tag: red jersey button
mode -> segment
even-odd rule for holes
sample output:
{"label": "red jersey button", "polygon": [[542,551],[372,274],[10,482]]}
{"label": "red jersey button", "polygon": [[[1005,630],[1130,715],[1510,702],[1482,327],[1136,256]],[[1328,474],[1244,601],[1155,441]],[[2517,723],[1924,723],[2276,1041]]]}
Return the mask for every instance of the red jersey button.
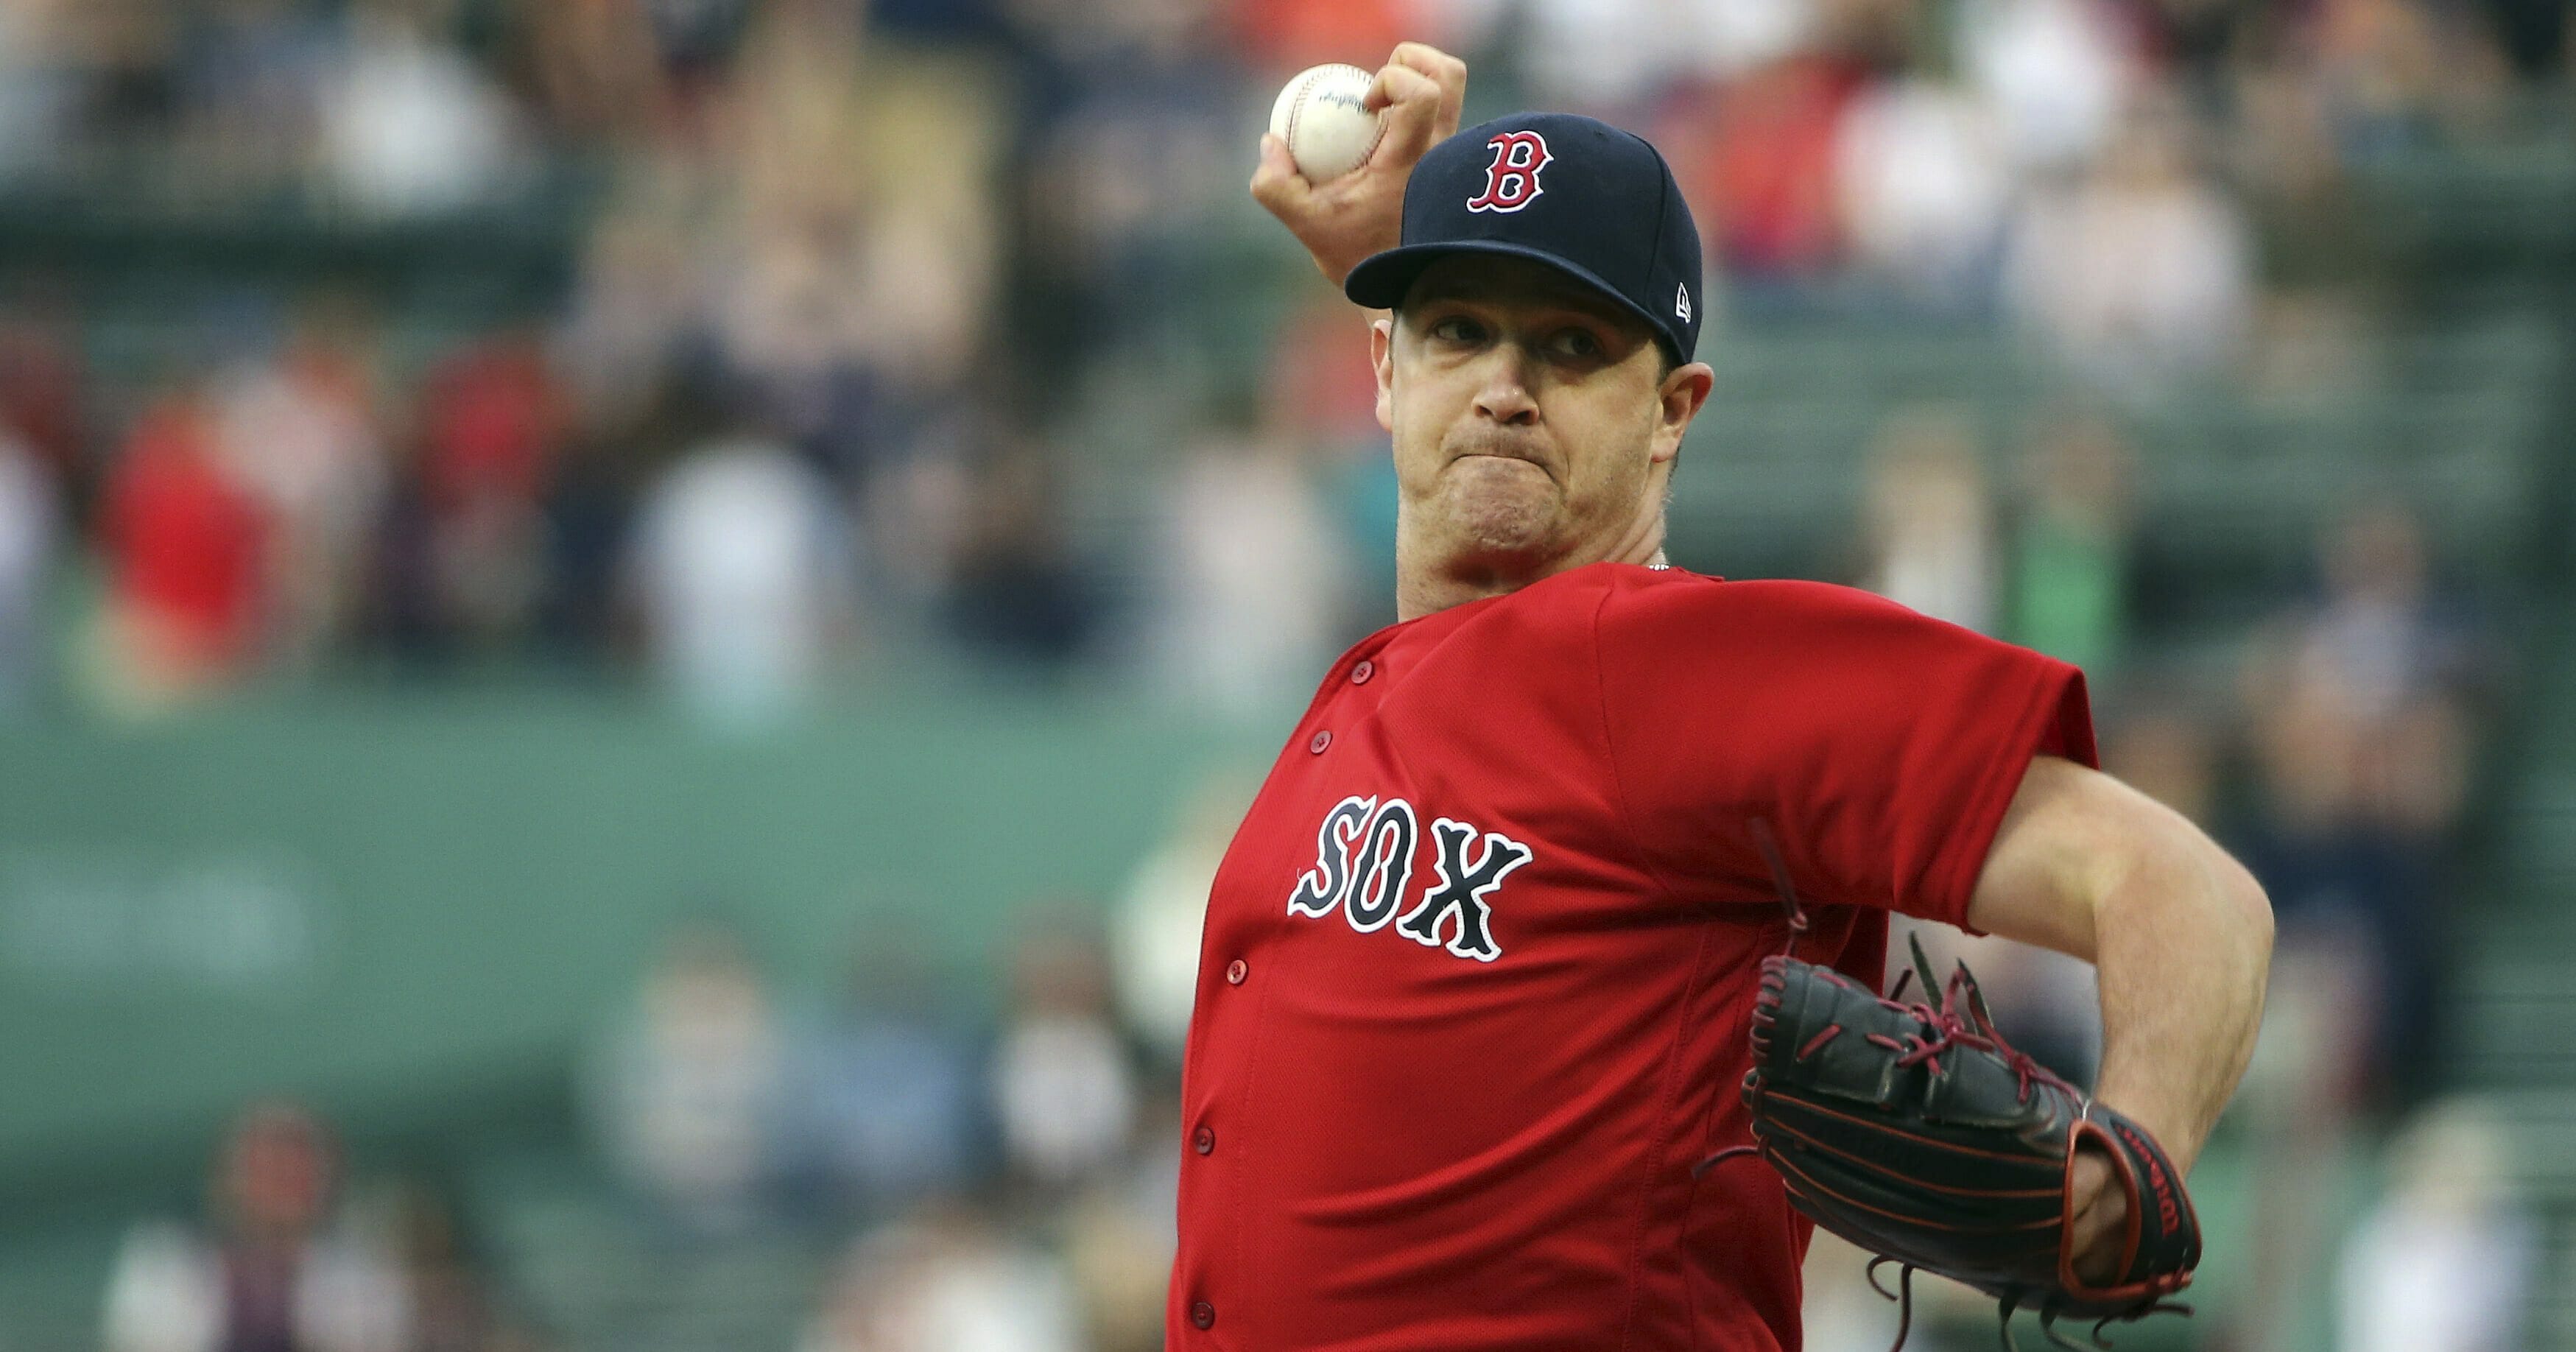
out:
{"label": "red jersey button", "polygon": [[1375,672],[1373,661],[1365,659],[1355,665],[1350,674],[1350,679],[1353,684],[1365,684],[1372,678]]}
{"label": "red jersey button", "polygon": [[1331,733],[1327,730],[1318,730],[1310,740],[1309,747],[1310,753],[1320,754],[1329,746],[1331,739]]}
{"label": "red jersey button", "polygon": [[1239,985],[1244,981],[1248,973],[1248,966],[1242,959],[1237,959],[1229,963],[1225,973],[1226,979],[1230,984]]}
{"label": "red jersey button", "polygon": [[1191,1321],[1197,1329],[1205,1330],[1211,1327],[1215,1320],[1215,1310],[1210,1303],[1202,1301],[1194,1304],[1190,1313]]}
{"label": "red jersey button", "polygon": [[1193,1146],[1197,1153],[1204,1155],[1212,1153],[1215,1143],[1215,1137],[1212,1129],[1202,1126],[1194,1133]]}

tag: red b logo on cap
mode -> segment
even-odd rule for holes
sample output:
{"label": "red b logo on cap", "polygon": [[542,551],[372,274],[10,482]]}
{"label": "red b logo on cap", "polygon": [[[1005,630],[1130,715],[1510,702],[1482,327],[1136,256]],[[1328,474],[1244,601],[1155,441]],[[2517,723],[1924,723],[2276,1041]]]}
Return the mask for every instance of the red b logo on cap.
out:
{"label": "red b logo on cap", "polygon": [[1517,212],[1544,192],[1537,175],[1553,158],[1539,133],[1525,130],[1500,133],[1486,143],[1495,151],[1483,192],[1467,201],[1470,212]]}

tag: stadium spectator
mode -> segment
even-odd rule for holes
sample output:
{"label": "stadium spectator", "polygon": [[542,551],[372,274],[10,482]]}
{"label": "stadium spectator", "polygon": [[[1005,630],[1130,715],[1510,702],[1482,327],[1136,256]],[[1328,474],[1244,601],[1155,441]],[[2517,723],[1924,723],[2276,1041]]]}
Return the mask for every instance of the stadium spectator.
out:
{"label": "stadium spectator", "polygon": [[2132,457],[2118,427],[2100,412],[2061,410],[2036,424],[2022,464],[2025,502],[2015,521],[2010,542],[2007,638],[2083,668],[2097,697],[2116,688],[2123,645],[2130,627],[2130,582],[2133,524],[2128,481]]}
{"label": "stadium spectator", "polygon": [[1979,631],[1990,631],[1995,621],[1997,576],[1994,533],[1977,429],[1961,409],[1926,404],[1897,410],[1882,425],[1874,441],[1864,497],[1861,537],[1867,553],[1862,586],[1925,614]]}
{"label": "stadium spectator", "polygon": [[1312,678],[1344,646],[1342,629],[1352,583],[1344,562],[1344,539],[1310,459],[1296,442],[1279,433],[1249,428],[1207,429],[1187,451],[1164,489],[1157,633],[1152,640],[1154,682],[1178,701],[1223,713],[1242,714],[1287,706],[1311,690]]}
{"label": "stadium spectator", "polygon": [[230,475],[204,395],[192,385],[173,390],[139,420],[111,471],[106,490],[104,537],[111,570],[109,636],[114,698],[148,710],[228,684],[253,669],[259,658],[258,640],[268,613],[270,525],[256,500]]}
{"label": "stadium spectator", "polygon": [[2361,1033],[2354,1054],[2359,1094],[2374,1106],[2387,1108],[2421,1085],[2438,1009],[2434,981],[2443,945],[2438,841],[2420,832],[2396,830],[2373,784],[2380,729],[2360,718],[2338,684],[2310,673],[2266,674],[2259,653],[2247,688],[2260,793],[2237,852],[2272,897],[2285,953],[2315,950],[2351,968],[2335,978],[2352,990],[2343,1015]]}
{"label": "stadium spectator", "polygon": [[419,398],[420,457],[416,464],[430,601],[439,624],[453,637],[482,648],[507,647],[524,636],[542,591],[543,544],[539,505],[568,429],[568,403],[537,336],[528,330],[492,334],[449,355],[428,374]]}
{"label": "stadium spectator", "polygon": [[2347,1352],[2492,1352],[2529,1345],[2523,1324],[2544,1253],[2539,1224],[2513,1189],[2507,1174],[2518,1145],[2492,1115],[2472,1100],[2452,1099],[2430,1103],[2409,1120],[2390,1147],[2389,1189],[2345,1240],[2338,1267],[2337,1346]]}
{"label": "stadium spectator", "polygon": [[783,1040],[765,983],[737,936],[721,927],[699,924],[676,931],[591,1068],[590,1106],[598,1139],[628,1187],[681,1235],[721,1238],[741,1233],[767,1219],[785,1071]]}
{"label": "stadium spectator", "polygon": [[686,457],[647,492],[634,527],[633,566],[653,660],[660,675],[688,707],[719,722],[759,723],[795,709],[813,697],[836,648],[852,628],[853,545],[850,524],[826,481],[784,447],[757,439],[732,439],[704,446]]}
{"label": "stadium spectator", "polygon": [[1010,1006],[1001,1028],[990,1069],[990,1092],[996,1108],[1005,1165],[1039,1198],[1061,1198],[1121,1156],[1135,1124],[1139,1095],[1135,1072],[1113,1014],[1108,960],[1097,939],[1078,927],[1040,919],[1024,921],[1010,958]]}
{"label": "stadium spectator", "polygon": [[1990,112],[1959,87],[1919,76],[1904,76],[1875,85],[1856,95],[1840,127],[1835,169],[1843,227],[1854,265],[1897,298],[1943,310],[1974,310],[1989,294],[2002,225],[2014,188],[1999,129]]}
{"label": "stadium spectator", "polygon": [[272,610],[266,625],[273,655],[296,669],[310,668],[344,632],[353,607],[365,538],[380,512],[388,469],[377,418],[369,337],[357,321],[326,306],[311,314],[297,335],[270,357],[234,371],[216,387],[213,416],[227,473],[255,497],[273,530],[267,555]]}
{"label": "stadium spectator", "polygon": [[2285,621],[2251,647],[2243,682],[2262,788],[2242,856],[2265,882],[2280,918],[2285,948],[2309,941],[2358,957],[2370,1106],[2399,1107],[2432,1085],[2426,1067],[2440,1024],[2440,982],[2455,916],[2446,894],[2447,862],[2468,782],[2467,698],[2475,678],[2474,645],[2433,600],[2417,522],[2398,504],[2374,501],[2329,524],[2319,540],[2325,591],[2319,602]]}
{"label": "stadium spectator", "polygon": [[1081,1352],[1079,1313],[1061,1265],[963,1202],[927,1205],[908,1220],[875,1230],[855,1245],[826,1292],[822,1307],[797,1345],[800,1352]]}
{"label": "stadium spectator", "polygon": [[1957,35],[1962,73],[1981,104],[1997,118],[2006,152],[2023,176],[2045,180],[2091,162],[2113,138],[2123,105],[2134,93],[2132,61],[2116,25],[2114,7],[2083,0],[1977,0],[1960,8]]}
{"label": "stadium spectator", "polygon": [[1105,603],[1090,567],[1078,556],[1063,516],[1059,470],[1039,448],[1023,443],[1005,448],[977,472],[965,510],[946,600],[952,631],[970,647],[1014,670],[1057,674],[1085,655],[1105,618]]}
{"label": "stadium spectator", "polygon": [[1257,784],[1232,768],[1204,773],[1182,799],[1171,830],[1132,870],[1111,917],[1110,942],[1118,1010],[1123,1022],[1167,1070],[1178,1070],[1199,980],[1199,948],[1207,901],[1220,862]]}
{"label": "stadium spectator", "polygon": [[2048,352],[2102,390],[2137,399],[2206,377],[2236,356],[2248,328],[2253,289],[2251,243],[2241,210],[2193,171],[2180,112],[2163,98],[2141,97],[2123,119],[2100,163],[2066,186],[2040,189],[2025,202],[2004,265],[2006,297],[2013,311]]}
{"label": "stadium spectator", "polygon": [[895,1218],[930,1198],[969,1195],[988,1164],[990,1130],[973,1047],[941,1009],[928,956],[892,927],[875,926],[853,955],[842,997],[801,1039],[792,1062],[790,1148],[797,1173],[814,1181],[834,1208],[874,1220]]}
{"label": "stadium spectator", "polygon": [[2408,706],[2429,699],[2458,698],[2470,694],[2479,677],[2478,656],[2464,621],[2433,592],[2421,522],[2409,505],[2390,497],[2363,502],[2330,523],[2319,544],[2323,594],[2312,610],[2293,621],[2294,661],[2305,678],[2331,683],[2349,704],[2352,716],[2372,723],[2393,718]]}
{"label": "stadium spectator", "polygon": [[252,1107],[237,1121],[216,1163],[210,1221],[202,1227],[162,1219],[136,1226],[121,1245],[106,1291],[101,1343],[107,1352],[412,1352],[412,1300],[401,1266],[358,1228],[335,1224],[339,1161],[327,1128],[303,1108],[273,1102]]}
{"label": "stadium spectator", "polygon": [[481,205],[495,198],[521,163],[518,116],[502,89],[436,31],[440,19],[453,8],[452,0],[355,0],[344,56],[328,80],[322,107],[322,154],[341,202],[364,216],[394,219],[442,215]]}

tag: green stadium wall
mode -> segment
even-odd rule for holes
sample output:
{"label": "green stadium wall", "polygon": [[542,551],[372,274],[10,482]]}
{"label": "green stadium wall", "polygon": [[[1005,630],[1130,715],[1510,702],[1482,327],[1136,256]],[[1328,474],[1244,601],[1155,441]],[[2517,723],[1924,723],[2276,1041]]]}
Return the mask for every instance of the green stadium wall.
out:
{"label": "green stadium wall", "polygon": [[357,1117],[403,1122],[489,1087],[554,1076],[617,1006],[674,922],[713,915],[738,927],[788,989],[826,990],[872,928],[900,934],[948,977],[959,1000],[982,1002],[1012,922],[1031,906],[1097,907],[1170,825],[1179,802],[1211,769],[1264,763],[1267,733],[1177,723],[1145,708],[1070,707],[1061,697],[914,699],[735,736],[691,728],[641,703],[444,696],[240,709],[139,728],[0,727],[0,1183],[188,1141],[191,1151],[249,1094],[295,1093]]}

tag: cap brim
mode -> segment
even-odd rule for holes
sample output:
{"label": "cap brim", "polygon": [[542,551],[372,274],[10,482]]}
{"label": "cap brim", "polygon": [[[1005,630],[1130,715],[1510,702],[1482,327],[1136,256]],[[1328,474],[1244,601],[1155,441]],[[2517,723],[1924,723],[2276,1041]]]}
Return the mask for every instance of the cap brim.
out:
{"label": "cap brim", "polygon": [[1643,322],[1661,343],[1671,346],[1680,340],[1669,332],[1659,316],[1651,314],[1593,272],[1545,250],[1505,241],[1461,240],[1405,246],[1375,254],[1359,263],[1345,279],[1344,294],[1354,303],[1374,309],[1395,309],[1424,270],[1441,258],[1464,253],[1526,258],[1544,264],[1586,285]]}

